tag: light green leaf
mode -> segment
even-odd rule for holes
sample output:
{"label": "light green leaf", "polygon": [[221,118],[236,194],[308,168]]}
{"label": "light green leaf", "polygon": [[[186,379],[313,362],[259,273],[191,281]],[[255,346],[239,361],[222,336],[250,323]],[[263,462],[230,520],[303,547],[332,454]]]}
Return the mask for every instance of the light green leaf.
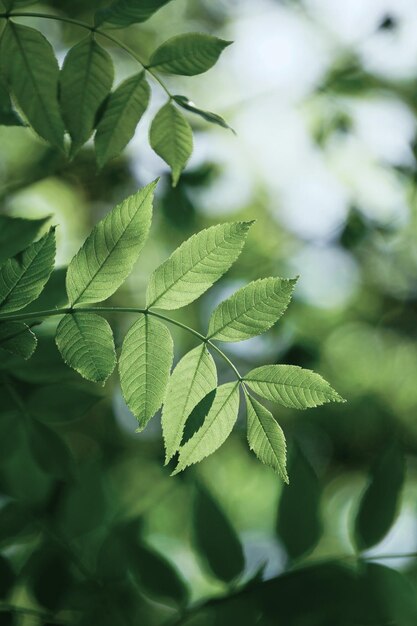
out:
{"label": "light green leaf", "polygon": [[344,402],[343,398],[318,374],[310,370],[290,365],[267,365],[254,369],[245,376],[245,381],[251,389],[264,398],[290,408],[303,409],[318,406],[330,402]]}
{"label": "light green leaf", "polygon": [[171,38],[158,47],[151,57],[149,65],[157,70],[169,73],[191,76],[203,73],[210,69],[217,61],[222,51],[232,43],[204,33],[185,33]]}
{"label": "light green leaf", "polygon": [[150,18],[153,14],[171,0],[141,0],[139,3],[138,0],[116,0],[107,8],[97,11],[95,19],[95,24],[99,24],[106,22],[116,26],[122,27],[130,25],[134,23],[140,23],[145,21]]}
{"label": "light green leaf", "polygon": [[187,467],[200,461],[214,452],[221,446],[230,434],[237,419],[239,404],[239,382],[231,382],[218,387],[213,403],[201,427],[180,449],[178,464],[172,475],[175,475]]}
{"label": "light green leaf", "polygon": [[166,464],[180,447],[186,421],[192,411],[205,396],[217,386],[217,376],[215,363],[204,343],[185,355],[176,366],[169,380],[162,416],[162,427],[166,453]]}
{"label": "light green leaf", "polygon": [[105,218],[96,225],[79,251],[71,261],[68,268],[66,280],[67,293],[71,305],[100,302],[112,295],[128,276],[146,240],[151,222],[153,193],[157,183],[153,182],[129,197],[107,214]]}
{"label": "light green leaf", "polygon": [[208,337],[223,341],[239,341],[253,337],[266,331],[279,319],[286,309],[290,301],[296,280],[288,280],[277,278],[267,278],[254,281],[239,290],[225,301],[221,302],[212,314],[209,322]]}
{"label": "light green leaf", "polygon": [[138,123],[148,106],[150,95],[150,88],[143,71],[124,81],[110,96],[107,102],[102,116],[98,124],[95,136],[95,147],[98,166],[103,167],[105,163],[119,154],[131,139]]}
{"label": "light green leaf", "polygon": [[173,186],[175,187],[179,179],[180,175],[191,155],[193,147],[193,139],[192,130],[190,125],[182,113],[169,101],[157,113],[152,122],[149,133],[149,138],[150,144],[154,151],[170,166],[172,173]]}
{"label": "light green leaf", "polygon": [[124,340],[119,363],[120,381],[123,394],[127,405],[139,422],[138,430],[142,430],[160,407],[163,401],[168,382],[173,359],[173,344],[171,336],[165,325],[148,315],[142,315],[129,330]]}
{"label": "light green leaf", "polygon": [[372,468],[369,478],[369,482],[361,498],[355,521],[354,533],[356,545],[360,551],[370,548],[381,541],[390,529],[397,516],[405,477],[405,462],[403,453],[397,444],[389,446],[380,456]]}
{"label": "light green leaf", "polygon": [[284,433],[269,410],[268,410],[255,399],[248,395],[246,395],[248,430],[248,439],[249,445],[261,462],[270,467],[281,476],[285,483],[289,483],[286,467],[286,443]]}
{"label": "light green leaf", "polygon": [[0,78],[0,125],[13,126],[24,126],[24,123],[17,112],[13,107],[9,93],[7,87],[2,78]]}
{"label": "light green leaf", "polygon": [[31,220],[31,219],[16,218],[4,215],[0,215],[0,262],[14,256],[29,245],[38,235],[40,230],[49,219],[49,217]]}
{"label": "light green leaf", "polygon": [[227,129],[234,131],[220,115],[213,113],[209,111],[198,108],[194,103],[185,96],[181,95],[174,95],[173,98],[177,104],[178,104],[183,108],[195,114],[200,116],[208,122],[213,123]]}
{"label": "light green leaf", "polygon": [[69,50],[65,58],[60,78],[60,101],[64,121],[73,141],[72,152],[76,152],[89,138],[94,128],[97,111],[107,96],[113,83],[114,71],[112,59],[105,49],[94,40],[92,36],[88,36]]}
{"label": "light green leaf", "polygon": [[91,313],[80,313],[64,315],[57,328],[55,339],[58,348],[65,363],[75,370],[85,378],[93,382],[104,384],[107,379],[113,371],[116,364],[116,356],[112,330],[107,321],[101,316]]}
{"label": "light green leaf", "polygon": [[5,350],[14,354],[21,356],[25,359],[30,358],[35,350],[37,343],[37,338],[27,325],[22,322],[14,321],[8,322],[0,322],[0,347]]}
{"label": "light green leaf", "polygon": [[53,269],[55,256],[55,229],[51,228],[47,234],[14,257],[4,262],[0,267],[0,309],[1,313],[16,311],[24,307],[38,297],[48,280]]}
{"label": "light green leaf", "polygon": [[37,30],[15,23],[9,20],[4,30],[1,45],[2,64],[7,82],[9,83],[19,106],[36,132],[53,145],[63,149],[64,129],[58,103],[58,83],[59,71],[58,64],[51,46],[44,36]]}
{"label": "light green leaf", "polygon": [[154,306],[164,309],[175,309],[180,308],[190,303],[200,296],[216,282],[231,266],[239,256],[244,245],[248,231],[253,222],[235,222],[217,225],[201,231],[184,242],[180,247],[176,249],[168,259],[153,272],[147,290],[147,306]]}

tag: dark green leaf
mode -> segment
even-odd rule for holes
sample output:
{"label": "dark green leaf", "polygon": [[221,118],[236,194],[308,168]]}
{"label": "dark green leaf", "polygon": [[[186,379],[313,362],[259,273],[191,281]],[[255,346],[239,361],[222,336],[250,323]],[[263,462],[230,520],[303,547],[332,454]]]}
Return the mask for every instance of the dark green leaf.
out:
{"label": "dark green leaf", "polygon": [[18,218],[0,215],[0,263],[15,255],[20,252],[36,239],[41,229],[50,218],[48,217],[33,220],[29,219]]}
{"label": "dark green leaf", "polygon": [[31,414],[40,420],[49,424],[60,424],[65,423],[82,418],[90,409],[102,399],[102,396],[92,391],[91,386],[83,388],[78,385],[70,384],[63,385],[50,385],[37,387],[34,392],[30,397],[28,409]]}
{"label": "dark green leaf", "polygon": [[14,109],[6,85],[0,77],[0,125],[13,126],[23,126],[25,125],[19,115]]}
{"label": "dark green leaf", "polygon": [[223,511],[205,487],[198,485],[195,496],[193,515],[193,540],[196,547],[198,556],[202,559],[203,564],[207,566],[213,575],[228,584],[243,573],[245,566],[245,562],[242,545],[237,534]]}
{"label": "dark green leaf", "polygon": [[371,471],[368,485],[361,499],[355,522],[355,542],[360,551],[371,547],[382,540],[391,527],[397,515],[405,474],[405,464],[404,457],[397,445],[392,445],[380,456]]}
{"label": "dark green leaf", "polygon": [[174,95],[173,98],[177,104],[178,104],[183,108],[201,117],[208,122],[215,124],[227,129],[233,130],[221,116],[212,112],[198,108],[194,103],[185,96],[181,95]]}
{"label": "dark green leaf", "polygon": [[168,3],[171,0],[142,0],[139,2],[136,0],[116,0],[107,8],[99,10],[96,14],[95,23],[99,24],[107,22],[115,26],[123,27],[135,23],[140,23],[145,21],[151,17],[156,11]]}
{"label": "dark green leaf", "polygon": [[36,132],[53,145],[62,149],[64,140],[64,128],[58,104],[58,83],[59,71],[58,64],[51,46],[44,36],[37,30],[8,21],[3,34],[1,45],[2,65],[4,73],[19,106]]}
{"label": "dark green leaf", "polygon": [[6,598],[8,595],[15,582],[16,577],[9,561],[4,556],[0,555],[0,598]]}
{"label": "dark green leaf", "polygon": [[294,446],[289,458],[288,471],[290,481],[289,485],[283,488],[279,504],[276,528],[278,536],[283,544],[288,555],[292,559],[297,559],[312,550],[319,540],[322,532],[322,526],[320,516],[320,503],[321,491],[318,479],[315,472],[298,446]]}
{"label": "dark green leaf", "polygon": [[34,419],[29,424],[29,443],[32,454],[38,464],[46,473],[51,474],[61,479],[67,480],[72,478],[74,474],[75,468],[74,460],[68,447],[60,437],[50,428]]}
{"label": "dark green leaf", "polygon": [[19,355],[26,359],[31,357],[36,348],[37,342],[36,336],[24,322],[0,322],[0,347],[10,353]]}
{"label": "dark green leaf", "polygon": [[73,141],[72,153],[76,152],[89,138],[93,131],[97,112],[100,106],[107,96],[113,84],[114,72],[112,59],[105,49],[100,46],[92,36],[88,36],[76,45],[67,53],[60,76],[60,99],[63,118]]}
{"label": "dark green leaf", "polygon": [[150,96],[150,88],[143,71],[124,81],[109,97],[107,101],[95,135],[95,148],[98,167],[103,167],[109,160],[117,156],[127,144],[133,136],[138,123],[147,108]]}
{"label": "dark green leaf", "polygon": [[152,55],[150,61],[151,67],[164,72],[189,76],[200,74],[205,72],[213,66],[217,61],[222,51],[232,43],[207,34],[199,33],[188,33],[176,36],[163,43]]}

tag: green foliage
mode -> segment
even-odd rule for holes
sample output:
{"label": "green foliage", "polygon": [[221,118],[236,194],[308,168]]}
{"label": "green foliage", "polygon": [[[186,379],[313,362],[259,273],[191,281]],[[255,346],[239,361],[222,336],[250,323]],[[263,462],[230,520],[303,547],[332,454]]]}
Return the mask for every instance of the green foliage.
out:
{"label": "green foliage", "polygon": [[171,168],[173,185],[175,187],[182,171],[187,163],[191,155],[193,147],[193,138],[191,126],[181,112],[169,101],[158,111],[151,124],[149,135],[149,140],[151,145],[154,150]]}
{"label": "green foliage", "polygon": [[145,0],[138,4],[136,0],[115,0],[108,9],[99,10],[96,15],[96,24],[100,24],[103,22],[107,22],[115,26],[124,27],[136,23],[140,23],[145,21],[151,17],[156,11],[168,3],[171,0]]}
{"label": "green foliage", "polygon": [[183,35],[179,35],[172,38],[165,42],[155,50],[150,59],[150,66],[164,72],[189,76],[191,76],[203,73],[210,69],[217,61],[220,55],[225,48],[232,43],[206,34],[198,33],[188,33]]}
{"label": "green foliage", "polygon": [[405,468],[404,457],[398,445],[392,445],[378,458],[370,474],[369,483],[361,498],[355,522],[355,541],[359,550],[368,549],[382,540],[391,527],[397,515],[405,476]]}
{"label": "green foliage", "polygon": [[14,218],[4,215],[0,215],[0,262],[4,261],[26,248],[38,235],[40,230],[47,222],[49,218],[36,219],[32,220],[20,218]]}
{"label": "green foliage", "polygon": [[76,152],[90,137],[94,129],[96,116],[99,108],[107,96],[113,84],[114,72],[112,59],[105,49],[100,46],[92,36],[88,36],[72,48],[66,55],[60,77],[60,96],[61,108],[64,121],[72,139],[72,153]]}
{"label": "green foliage", "polygon": [[204,566],[217,578],[227,584],[242,575],[245,567],[245,562],[242,545],[232,525],[222,510],[206,488],[202,484],[197,484],[195,492],[193,514],[193,541],[197,549],[197,553]]}
{"label": "green foliage", "polygon": [[130,329],[124,340],[119,362],[120,380],[123,394],[128,406],[139,422],[139,430],[142,430],[160,407],[163,402],[173,358],[173,344],[171,336],[165,325],[153,318],[145,315],[140,317]]}
{"label": "green foliage", "polygon": [[36,336],[24,322],[5,322],[0,324],[0,347],[4,350],[21,356],[25,359],[30,358],[36,348],[37,342]]}
{"label": "green foliage", "polygon": [[7,126],[24,126],[24,123],[16,111],[14,110],[11,99],[6,86],[0,77],[0,124]]}
{"label": "green foliage", "polygon": [[183,108],[201,117],[205,120],[209,122],[220,126],[227,129],[231,129],[227,123],[222,117],[217,114],[204,110],[195,106],[196,105],[185,96],[181,95],[174,95],[173,98],[177,104],[178,104]]}
{"label": "green foliage", "polygon": [[58,88],[59,68],[52,47],[43,35],[35,29],[8,21],[2,35],[0,52],[2,71],[19,106],[25,115],[32,128],[42,137],[58,148],[63,148],[64,128],[58,104]]}

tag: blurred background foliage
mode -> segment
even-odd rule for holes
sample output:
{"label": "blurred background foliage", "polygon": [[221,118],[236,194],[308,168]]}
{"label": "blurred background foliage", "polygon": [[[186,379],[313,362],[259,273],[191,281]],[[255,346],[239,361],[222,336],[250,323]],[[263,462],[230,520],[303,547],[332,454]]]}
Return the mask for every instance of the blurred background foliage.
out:
{"label": "blurred background foliage", "polygon": [[[417,7],[413,0],[374,0],[339,3],[329,0],[174,0],[147,23],[121,31],[117,35],[144,56],[170,35],[191,30],[208,32],[235,41],[212,72],[193,79],[175,77],[175,92],[186,93],[199,105],[224,115],[237,135],[192,118],[196,136],[194,154],[176,189],[171,189],[168,169],[146,144],[146,119],[121,157],[97,172],[89,145],[70,163],[24,128],[0,127],[0,193],[2,214],[30,218],[50,217],[58,226],[58,263],[64,267],[97,220],[114,204],[156,176],[162,175],[151,237],[131,277],[112,300],[141,307],[146,282],[152,270],[192,232],[226,219],[257,219],[240,261],[208,295],[178,314],[178,319],[203,330],[214,306],[244,282],[263,276],[301,276],[287,315],[268,335],[225,348],[243,372],[263,363],[285,362],[312,368],[323,374],[349,402],[301,413],[283,409],[276,413],[290,446],[289,488],[250,454],[244,441],[244,423],[216,454],[182,476],[170,478],[163,457],[159,419],[154,419],[140,436],[114,379],[104,390],[83,382],[60,361],[52,339],[54,320],[42,324],[40,345],[29,362],[2,353],[0,444],[0,567],[1,625],[72,624],[92,625],[217,624],[308,626],[417,624],[417,563],[415,558],[383,558],[417,551],[417,444],[416,225]],[[83,33],[73,26],[32,18],[21,21],[38,27],[52,42],[60,60]],[[102,0],[52,0],[29,8],[87,19]],[[62,270],[57,271],[37,310],[64,299]],[[129,58],[114,49],[118,82],[133,70]],[[194,345],[191,336],[176,331],[177,358]],[[120,335],[132,320],[112,320]],[[156,94],[147,119],[164,100]],[[367,500],[354,517],[367,484]],[[222,381],[229,375],[218,362]]]}

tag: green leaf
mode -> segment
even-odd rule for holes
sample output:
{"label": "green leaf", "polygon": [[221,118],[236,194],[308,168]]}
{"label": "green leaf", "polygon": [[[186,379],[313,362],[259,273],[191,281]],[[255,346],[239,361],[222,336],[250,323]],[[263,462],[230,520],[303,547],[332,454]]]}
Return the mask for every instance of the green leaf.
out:
{"label": "green leaf", "polygon": [[5,350],[12,353],[21,356],[25,359],[27,359],[31,357],[36,348],[37,340],[35,335],[25,323],[14,321],[9,322],[0,322],[0,347]]}
{"label": "green leaf", "polygon": [[47,40],[39,31],[13,22],[9,20],[4,31],[1,44],[2,65],[7,81],[10,85],[19,106],[36,132],[42,137],[53,145],[62,149],[64,140],[64,127],[59,108],[58,99],[58,89],[59,67],[52,48]]}
{"label": "green leaf", "polygon": [[356,544],[359,550],[367,549],[380,542],[390,529],[397,516],[405,475],[405,465],[404,456],[397,445],[391,445],[377,460],[370,473],[369,483],[361,498],[356,518],[354,531]]}
{"label": "green leaf", "polygon": [[239,256],[244,245],[249,228],[253,222],[236,222],[217,225],[201,231],[187,240],[160,266],[152,274],[147,291],[147,306],[156,306],[163,309],[175,309],[180,308],[190,303],[200,296],[216,282],[231,266]]}
{"label": "green leaf", "polygon": [[110,95],[101,118],[98,124],[95,136],[95,148],[98,166],[102,167],[111,159],[117,156],[127,144],[133,136],[138,123],[148,106],[150,95],[150,88],[143,71],[126,80]]}
{"label": "green leaf", "polygon": [[225,514],[205,487],[199,484],[194,498],[192,536],[198,555],[214,576],[226,583],[230,583],[244,572],[245,562],[242,546],[238,536]]}
{"label": "green leaf", "polygon": [[254,369],[245,376],[245,381],[251,389],[264,398],[290,408],[303,409],[314,407],[330,402],[345,402],[319,374],[310,370],[290,365],[266,365]]}
{"label": "green leaf", "polygon": [[239,341],[253,337],[266,331],[281,317],[289,304],[296,280],[288,280],[277,278],[267,278],[254,281],[239,290],[225,301],[221,302],[211,315],[208,332],[209,338],[224,341]]}
{"label": "green leaf", "polygon": [[270,467],[281,476],[285,483],[289,483],[286,467],[286,443],[284,433],[269,410],[268,410],[255,399],[246,394],[248,430],[248,439],[249,445],[261,462]]}
{"label": "green leaf", "polygon": [[72,152],[76,152],[89,138],[93,131],[97,112],[100,106],[108,95],[113,83],[114,71],[112,59],[105,49],[98,44],[92,36],[88,36],[69,50],[65,58],[60,78],[60,101],[64,121],[73,141]]}
{"label": "green leaf", "polygon": [[13,126],[25,126],[23,121],[13,107],[9,93],[5,84],[0,77],[0,125]]}
{"label": "green leaf", "polygon": [[181,443],[186,421],[193,409],[205,396],[217,386],[217,376],[215,362],[203,343],[185,355],[176,366],[169,380],[162,416],[162,425],[166,454],[166,465],[177,451]]}
{"label": "green leaf", "polygon": [[203,73],[210,69],[217,61],[223,50],[232,43],[204,33],[186,33],[171,38],[158,47],[151,56],[149,66],[158,70],[169,73],[191,76]]}
{"label": "green leaf", "polygon": [[66,281],[68,297],[72,306],[78,304],[99,302],[111,296],[127,277],[131,271],[147,238],[151,222],[153,193],[157,183],[153,182],[129,197],[107,214],[105,218],[96,225],[82,247],[69,264]]}
{"label": "green leaf", "polygon": [[38,297],[48,280],[53,269],[55,256],[55,229],[51,228],[41,239],[30,245],[23,251],[0,266],[0,309],[1,313],[16,311],[24,307]]}
{"label": "green leaf", "polygon": [[33,220],[0,215],[0,262],[14,256],[29,245],[38,235],[41,229],[50,218],[48,217]]}
{"label": "green leaf", "polygon": [[173,186],[175,187],[179,179],[180,175],[191,155],[193,147],[193,139],[192,130],[190,125],[182,113],[169,101],[158,111],[151,124],[149,135],[150,144],[153,149],[170,167],[172,171]]}
{"label": "green leaf", "polygon": [[116,356],[112,330],[107,321],[100,316],[92,313],[75,313],[64,316],[57,327],[55,340],[62,357],[67,364],[88,380],[99,383],[104,384],[116,365]]}
{"label": "green leaf", "polygon": [[134,23],[140,23],[145,21],[150,18],[153,14],[171,0],[142,0],[139,2],[136,0],[116,0],[108,8],[97,10],[95,21],[96,25],[106,22],[119,27],[129,26]]}
{"label": "green leaf", "polygon": [[138,581],[140,589],[146,594],[153,598],[173,604],[178,607],[184,607],[188,604],[189,594],[188,589],[182,577],[177,569],[166,559],[160,554],[150,547],[143,544],[139,544],[131,547],[129,554],[129,562],[131,570],[134,576]]}
{"label": "green leaf", "polygon": [[317,476],[310,464],[298,446],[294,446],[289,457],[288,473],[290,478],[290,483],[282,491],[278,509],[276,527],[277,533],[288,555],[292,559],[299,558],[312,550],[318,542],[322,533],[322,526],[320,516],[320,506],[321,490]]}
{"label": "green leaf", "polygon": [[75,471],[75,463],[71,453],[68,447],[60,436],[53,430],[49,427],[35,420],[31,420],[29,424],[29,443],[32,454],[38,464],[46,473],[50,473],[64,480],[72,478]]}
{"label": "green leaf", "polygon": [[201,117],[208,122],[215,124],[227,129],[234,131],[220,115],[213,113],[209,111],[198,108],[194,103],[185,96],[181,95],[174,95],[173,98],[177,104],[178,104],[183,108]]}
{"label": "green leaf", "polygon": [[163,401],[168,382],[173,359],[173,344],[171,336],[165,325],[148,315],[142,315],[133,325],[128,332],[124,340],[119,362],[120,381],[123,394],[127,405],[139,422],[139,430],[142,430],[160,407]]}
{"label": "green leaf", "polygon": [[213,403],[201,427],[180,449],[178,464],[172,475],[177,474],[188,466],[197,463],[217,450],[224,442],[230,434],[237,419],[239,404],[239,383],[235,382],[231,382],[218,387]]}
{"label": "green leaf", "polygon": [[65,385],[55,384],[50,384],[43,386],[37,386],[34,391],[30,396],[28,407],[30,414],[43,422],[50,424],[61,424],[81,419],[89,410],[101,400],[103,396],[91,390],[91,386],[84,388],[79,385],[66,383]]}

